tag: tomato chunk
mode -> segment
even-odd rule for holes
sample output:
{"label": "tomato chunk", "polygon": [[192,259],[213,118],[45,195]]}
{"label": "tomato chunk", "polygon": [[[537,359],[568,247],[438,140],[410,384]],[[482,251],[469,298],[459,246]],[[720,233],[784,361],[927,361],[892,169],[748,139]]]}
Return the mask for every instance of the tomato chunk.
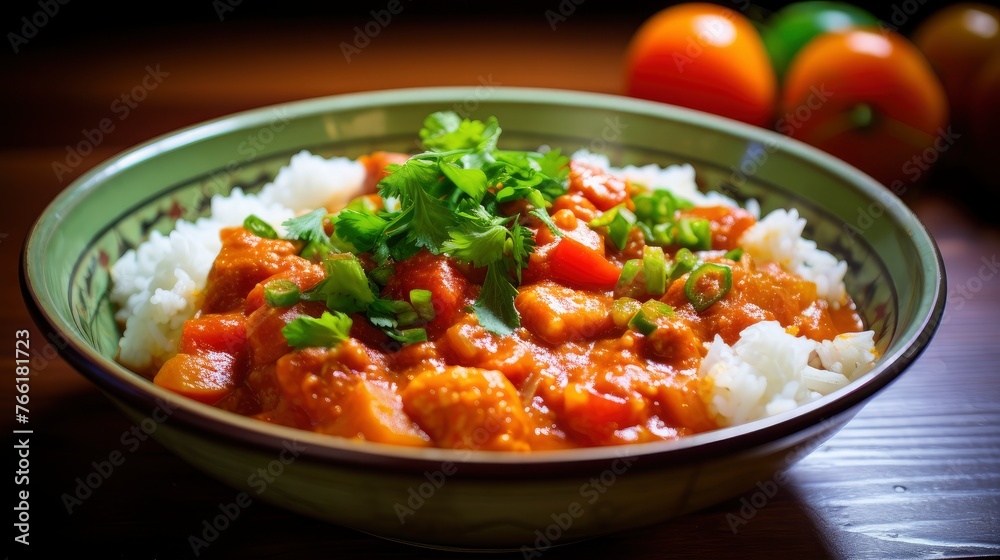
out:
{"label": "tomato chunk", "polygon": [[215,404],[237,387],[240,379],[236,358],[230,354],[222,352],[207,352],[196,354],[178,354],[167,360],[154,378],[154,384],[192,399],[208,404]]}
{"label": "tomato chunk", "polygon": [[603,170],[582,162],[572,161],[570,164],[569,183],[568,189],[570,193],[579,192],[599,210],[606,211],[621,203],[631,204],[628,189],[628,185],[623,179],[609,174]]}
{"label": "tomato chunk", "polygon": [[223,248],[214,263],[209,273],[202,311],[206,313],[216,313],[230,311],[241,308],[248,293],[259,282],[277,273],[284,268],[283,263],[285,257],[297,254],[295,243],[285,240],[260,238],[241,227],[223,229],[220,233],[223,243]]}
{"label": "tomato chunk", "polygon": [[412,257],[396,264],[395,271],[384,290],[384,296],[399,300],[409,301],[410,291],[416,289],[429,290],[432,295],[431,302],[436,317],[425,325],[429,336],[433,337],[444,331],[458,319],[463,309],[474,301],[469,282],[450,258],[421,251]]}
{"label": "tomato chunk", "polygon": [[550,257],[550,273],[553,278],[567,285],[586,289],[607,290],[614,288],[621,272],[619,268],[600,253],[588,247],[569,237],[565,237],[559,241],[558,245],[552,250]]}

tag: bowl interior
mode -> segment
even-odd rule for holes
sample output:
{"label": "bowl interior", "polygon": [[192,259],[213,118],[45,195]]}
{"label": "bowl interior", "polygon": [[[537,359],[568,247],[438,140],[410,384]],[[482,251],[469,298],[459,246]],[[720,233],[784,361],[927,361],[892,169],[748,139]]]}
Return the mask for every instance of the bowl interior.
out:
{"label": "bowl interior", "polygon": [[[253,192],[269,181],[291,156],[303,149],[326,156],[354,157],[376,150],[414,151],[416,134],[426,114],[446,109],[480,120],[495,114],[502,128],[501,148],[534,149],[543,144],[569,153],[582,148],[607,154],[614,165],[691,163],[701,186],[742,200],[757,199],[764,213],[775,208],[796,208],[809,223],[804,235],[849,264],[846,284],[867,327],[874,330],[883,361],[860,385],[869,387],[850,404],[856,404],[892,380],[920,352],[934,330],[943,306],[940,259],[930,237],[909,210],[883,187],[842,162],[778,134],[686,110],[611,96],[543,90],[514,89],[434,88],[341,96],[261,109],[214,121],[154,140],[110,160],[76,181],[43,213],[24,249],[24,282],[42,317],[83,352],[95,370],[138,392],[148,381],[114,363],[120,332],[109,297],[109,266],[154,231],[168,232],[178,219],[193,220],[208,213],[211,196],[239,188]],[[838,412],[831,397],[816,406],[830,406],[829,413]]]}

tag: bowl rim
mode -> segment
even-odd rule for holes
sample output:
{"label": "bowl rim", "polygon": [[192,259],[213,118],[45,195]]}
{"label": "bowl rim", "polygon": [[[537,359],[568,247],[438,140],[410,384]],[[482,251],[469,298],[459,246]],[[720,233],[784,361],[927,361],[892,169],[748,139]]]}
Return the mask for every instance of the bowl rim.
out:
{"label": "bowl rim", "polygon": [[940,324],[944,309],[946,287],[943,260],[933,237],[902,200],[877,181],[846,162],[795,139],[770,130],[695,110],[613,94],[544,88],[496,86],[488,100],[501,103],[556,104],[591,109],[626,111],[633,115],[677,121],[749,141],[766,142],[802,161],[843,179],[848,185],[885,204],[886,214],[908,225],[910,237],[927,260],[924,272],[932,289],[930,307],[916,331],[891,355],[881,356],[878,365],[870,372],[832,394],[771,417],[669,441],[522,453],[434,448],[419,448],[345,439],[271,424],[232,413],[174,395],[91,349],[35,287],[45,281],[31,255],[52,233],[41,228],[58,213],[69,209],[106,178],[160,153],[233,131],[253,128],[267,122],[275,111],[287,111],[290,120],[339,111],[420,103],[453,103],[476,93],[476,86],[398,88],[332,95],[269,105],[218,117],[165,133],[123,151],[96,165],[65,187],[45,208],[26,234],[19,260],[19,283],[31,316],[48,336],[61,336],[60,355],[121,407],[126,401],[145,410],[170,407],[169,422],[197,428],[226,443],[277,454],[288,441],[306,446],[302,454],[317,460],[359,468],[407,472],[452,462],[463,464],[458,475],[517,478],[529,468],[533,476],[564,476],[589,469],[625,457],[643,457],[642,469],[665,463],[684,464],[725,452],[741,451],[819,427],[841,424],[855,414],[868,400],[898,378],[924,350]]}

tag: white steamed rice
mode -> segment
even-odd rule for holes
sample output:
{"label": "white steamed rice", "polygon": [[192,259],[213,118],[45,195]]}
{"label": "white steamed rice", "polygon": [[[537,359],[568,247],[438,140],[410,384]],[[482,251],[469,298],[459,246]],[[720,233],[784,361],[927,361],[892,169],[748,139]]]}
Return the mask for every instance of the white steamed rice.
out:
{"label": "white steamed rice", "polygon": [[[128,251],[112,268],[112,300],[119,308],[116,318],[126,323],[119,354],[120,363],[140,371],[156,368],[176,352],[182,324],[194,315],[211,266],[221,247],[220,229],[241,224],[248,214],[256,214],[282,233],[282,221],[321,206],[336,210],[359,193],[366,174],[363,164],[346,158],[326,159],[302,150],[257,194],[248,194],[236,188],[229,197],[217,196],[212,199],[210,217],[180,223],[168,236],[155,232],[135,250]],[[790,410],[839,389],[872,369],[876,360],[873,332],[845,334],[821,343],[788,334],[777,322],[763,322],[745,329],[732,347],[717,337],[710,345],[698,373],[713,380],[708,406],[721,425],[736,425]],[[836,307],[847,301],[843,279],[848,265],[801,236],[806,223],[794,209],[772,211],[744,233],[739,244],[759,261],[771,260],[817,284],[817,295]],[[580,150],[571,156],[605,168],[649,189],[665,189],[698,205],[738,205],[735,201],[717,192],[701,193],[696,185],[694,168],[688,164],[659,167],[654,164],[612,168],[606,156]],[[752,200],[744,207],[760,219],[759,206]]]}
{"label": "white steamed rice", "polygon": [[281,169],[273,181],[267,184],[256,194],[248,194],[236,187],[228,197],[217,195],[212,199],[210,217],[200,218],[192,223],[180,220],[168,236],[154,231],[146,242],[124,254],[111,269],[112,286],[111,301],[119,307],[115,318],[126,323],[120,342],[119,362],[140,372],[157,367],[176,352],[182,324],[194,314],[214,260],[222,247],[219,235],[221,228],[241,225],[248,214],[255,214],[272,225],[280,234],[284,234],[281,222],[321,206],[336,208],[343,206],[361,190],[366,173],[364,164],[345,158],[328,159],[302,151],[292,157],[289,164]]}

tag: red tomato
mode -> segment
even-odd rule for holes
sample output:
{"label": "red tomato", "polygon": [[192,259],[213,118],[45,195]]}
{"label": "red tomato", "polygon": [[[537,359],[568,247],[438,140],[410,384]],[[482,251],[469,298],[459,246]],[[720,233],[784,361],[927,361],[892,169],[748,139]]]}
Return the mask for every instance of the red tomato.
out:
{"label": "red tomato", "polygon": [[[928,59],[940,78],[947,94],[955,130],[964,134],[956,149],[947,153],[948,161],[973,172],[975,180],[993,190],[1000,188],[1000,176],[996,172],[993,160],[1000,147],[1000,68],[1000,9],[981,3],[960,3],[943,8],[932,14],[919,25],[913,35],[914,42]],[[970,192],[973,197],[978,193]]]}
{"label": "red tomato", "polygon": [[620,275],[620,271],[618,267],[609,261],[600,253],[569,237],[563,237],[552,251],[550,258],[551,272],[552,277],[566,285],[583,289],[608,290],[615,286]]}
{"label": "red tomato", "polygon": [[760,126],[769,126],[773,115],[777,88],[776,76],[760,35],[747,18],[738,12],[720,5],[705,3],[683,3],[662,10],[646,21],[632,38],[626,61],[626,95],[678,105],[708,112]]}
{"label": "red tomato", "polygon": [[971,95],[974,88],[970,87],[990,57],[1000,53],[1000,9],[982,4],[961,3],[946,7],[936,12],[923,21],[913,34],[913,41],[924,54],[940,77],[950,102],[952,113],[958,126],[964,129],[967,124],[979,119],[971,111]]}
{"label": "red tomato", "polygon": [[778,131],[804,141],[846,161],[888,186],[905,179],[915,183],[938,158],[942,149],[946,149],[947,102],[942,85],[921,53],[907,38],[888,30],[858,28],[821,35],[809,43],[798,53],[789,69],[781,96],[781,115],[776,124]]}

